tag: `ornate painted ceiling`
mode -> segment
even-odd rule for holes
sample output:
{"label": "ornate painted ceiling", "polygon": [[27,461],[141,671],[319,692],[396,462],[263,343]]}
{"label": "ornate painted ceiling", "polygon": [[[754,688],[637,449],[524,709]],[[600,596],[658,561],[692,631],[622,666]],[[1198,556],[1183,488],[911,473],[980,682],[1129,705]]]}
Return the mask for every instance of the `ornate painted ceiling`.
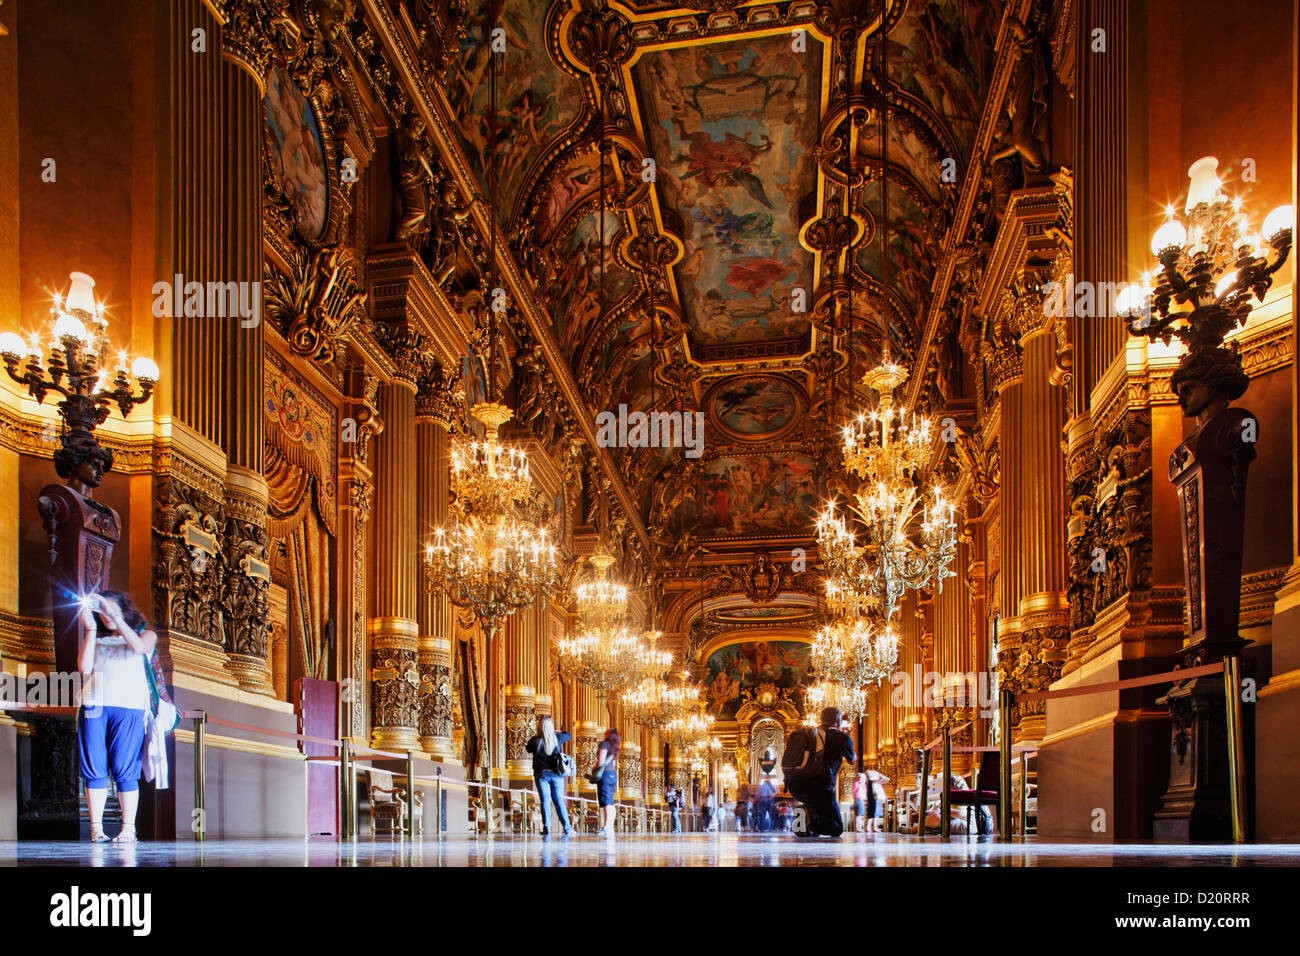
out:
{"label": "ornate painted ceiling", "polygon": [[[692,460],[677,449],[610,449],[651,533],[685,558],[703,542],[710,551],[738,551],[808,540],[831,446],[825,424],[855,403],[847,389],[879,352],[885,321],[895,354],[909,357],[920,341],[936,269],[990,84],[1001,3],[940,0],[736,3],[725,0],[692,0],[687,4],[569,0],[495,0],[469,9],[448,94],[466,151],[489,192],[486,156],[495,141],[493,201],[507,238],[545,302],[551,333],[593,414],[619,408],[699,411],[706,418],[704,455]],[[504,31],[505,64],[493,78],[487,42],[494,26]]]}

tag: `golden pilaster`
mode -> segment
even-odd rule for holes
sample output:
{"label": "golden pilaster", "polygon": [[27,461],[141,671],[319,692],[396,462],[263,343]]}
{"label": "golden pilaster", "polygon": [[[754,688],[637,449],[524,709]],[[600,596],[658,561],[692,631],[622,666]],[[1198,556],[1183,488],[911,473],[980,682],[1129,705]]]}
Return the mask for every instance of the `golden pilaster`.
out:
{"label": "golden pilaster", "polygon": [[[445,596],[420,585],[415,593],[420,636],[418,663],[421,680],[419,728],[420,742],[426,753],[441,760],[454,759],[453,736],[452,666],[453,608]],[[417,550],[434,528],[446,525],[450,470],[447,425],[449,396],[443,382],[426,378],[419,383],[416,395],[416,496]]]}
{"label": "golden pilaster", "polygon": [[652,805],[661,805],[665,802],[664,798],[665,782],[664,772],[665,766],[662,747],[657,732],[651,731],[649,735],[644,770],[646,802]]}
{"label": "golden pilaster", "polygon": [[620,801],[631,802],[640,802],[642,798],[642,753],[640,744],[624,742],[621,747],[617,763],[619,784],[618,793]]}
{"label": "golden pilaster", "polygon": [[[1023,399],[1018,482],[1021,488],[1013,498],[1009,489],[1005,501],[1020,513],[1016,525],[1019,538],[1004,538],[1004,555],[1014,554],[1019,596],[1017,611],[1021,626],[1014,680],[1017,692],[1045,691],[1060,675],[1068,641],[1069,608],[1067,594],[1065,473],[1060,443],[1065,421],[1065,394],[1052,380],[1056,367],[1057,341],[1052,329],[1042,322],[1043,306],[1031,302],[1025,306],[1027,320],[1023,337]],[[1016,706],[1017,724],[1014,741],[1041,740],[1046,730],[1046,708],[1042,702]]]}
{"label": "golden pilaster", "polygon": [[595,792],[595,786],[587,780],[585,775],[595,768],[597,749],[603,735],[599,730],[597,724],[589,720],[579,720],[575,725],[573,733],[575,762],[577,766],[577,791],[584,796],[592,796]]}
{"label": "golden pilaster", "polygon": [[505,753],[504,766],[510,781],[528,781],[532,779],[532,759],[525,747],[527,740],[533,735],[535,728],[535,688],[525,684],[506,684],[503,694],[505,727]]}
{"label": "golden pilaster", "polygon": [[416,596],[422,585],[417,579],[415,420],[415,386],[410,380],[398,379],[379,390],[378,402],[385,429],[377,441],[376,500],[375,616],[368,625],[371,642],[371,740],[378,749],[419,749],[418,663],[419,631]]}
{"label": "golden pilaster", "polygon": [[668,786],[680,789],[688,796],[690,791],[690,777],[689,764],[680,748],[670,746],[668,752],[666,780]]}

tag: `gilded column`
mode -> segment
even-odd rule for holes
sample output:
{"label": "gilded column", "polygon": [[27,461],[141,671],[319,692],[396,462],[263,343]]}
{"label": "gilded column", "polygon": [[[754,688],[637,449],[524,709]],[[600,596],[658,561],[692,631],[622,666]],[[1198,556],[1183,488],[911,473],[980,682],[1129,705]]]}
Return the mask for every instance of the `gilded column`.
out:
{"label": "gilded column", "polygon": [[577,791],[581,796],[593,797],[597,788],[584,777],[595,767],[597,749],[603,735],[595,722],[589,719],[580,719],[575,726],[574,735],[575,761],[577,765]]}
{"label": "gilded column", "polygon": [[[452,671],[453,609],[445,595],[435,594],[421,581],[417,586],[417,619],[419,627],[418,667],[420,679],[419,702],[419,742],[426,753],[441,760],[453,760],[453,680]],[[448,432],[454,399],[454,388],[439,373],[422,377],[416,392],[416,490],[417,550],[435,528],[445,526],[450,489],[449,441]]]}
{"label": "gilded column", "polygon": [[[1135,278],[1129,269],[1127,226],[1129,215],[1128,179],[1136,173],[1135,181],[1145,181],[1145,154],[1140,138],[1128,136],[1134,91],[1128,58],[1141,55],[1141,44],[1135,44],[1129,21],[1130,0],[1081,0],[1077,16],[1076,91],[1072,98],[1075,154],[1074,206],[1078,221],[1087,224],[1074,245],[1074,276],[1076,282],[1126,282]],[[1074,379],[1068,415],[1088,417],[1091,392],[1113,360],[1124,351],[1127,334],[1119,317],[1090,314],[1068,317],[1068,338],[1074,349]],[[1105,32],[1107,53],[1096,55],[1090,49],[1096,29]],[[1150,211],[1143,205],[1143,217]]]}
{"label": "gilded column", "polygon": [[641,791],[642,779],[642,752],[639,743],[625,741],[621,747],[618,759],[618,773],[619,783],[618,794],[620,801],[633,802],[640,802],[642,797]]}
{"label": "gilded column", "polygon": [[663,748],[657,732],[650,731],[644,768],[646,797],[647,803],[653,805],[661,805],[665,802],[664,797],[665,786]]}
{"label": "gilded column", "polygon": [[415,377],[403,374],[379,389],[378,402],[385,429],[378,441],[376,479],[375,613],[368,624],[371,652],[371,740],[375,748],[400,751],[419,749],[419,673],[417,662],[420,631],[416,616],[419,588],[417,557],[416,506]]}
{"label": "gilded column", "polygon": [[999,686],[1015,690],[1013,677],[1020,654],[1021,623],[1018,616],[1024,576],[1023,557],[1019,552],[1023,522],[1021,503],[1025,490],[1024,465],[1020,451],[1023,438],[1024,416],[1023,383],[1023,356],[1016,342],[1005,342],[995,351],[992,369],[999,406],[1000,489],[998,506],[1000,534],[999,546],[1000,564],[996,580],[996,601],[998,612]]}
{"label": "gilded column", "polygon": [[686,759],[681,748],[670,746],[668,750],[666,781],[668,786],[681,789],[685,795],[689,795],[690,789],[690,776],[689,763]]}
{"label": "gilded column", "polygon": [[[224,99],[227,80],[238,68],[219,56],[195,56],[186,45],[172,44],[170,48],[170,127],[170,201],[162,205],[171,214],[160,235],[170,246],[158,265],[165,283],[168,320],[156,324],[156,348],[162,372],[153,400],[155,416],[170,418],[171,426],[156,463],[154,543],[159,573],[152,575],[160,658],[172,668],[232,687],[241,680],[227,668],[230,631],[223,624],[230,595],[225,586],[225,508],[228,330],[226,320],[174,306],[187,283],[223,282],[232,277],[226,249],[242,241],[240,224],[224,217],[224,165],[227,160],[229,115]],[[165,35],[178,36],[198,27],[215,39],[222,30],[210,7],[201,0],[172,0]]]}
{"label": "gilded column", "polygon": [[[1022,417],[1019,446],[1003,446],[1005,457],[1012,457],[1012,447],[1018,447],[1018,493],[1012,498],[1010,488],[1005,501],[1017,510],[1016,538],[1007,537],[1004,553],[1009,571],[1014,566],[1019,594],[1017,609],[1020,627],[1017,662],[1012,674],[1016,690],[1023,692],[1046,690],[1060,675],[1069,637],[1069,605],[1067,595],[1065,474],[1061,442],[1065,421],[1065,393],[1055,383],[1057,341],[1038,296],[1028,293],[1017,301],[1023,352]],[[1015,741],[1041,740],[1047,727],[1045,703],[1017,704]]]}
{"label": "gilded column", "polygon": [[[971,633],[972,612],[970,606],[974,590],[970,545],[964,540],[959,540],[956,558],[957,578],[944,582],[944,589],[936,596],[935,645],[936,670],[942,675],[942,691],[944,699],[938,713],[936,732],[946,726],[959,727],[973,720],[979,697],[979,676],[975,671]],[[953,753],[953,771],[965,774],[971,762],[969,753]],[[953,735],[953,746],[969,746],[972,739],[971,727],[967,726]]]}
{"label": "gilded column", "polygon": [[887,792],[892,794],[900,775],[898,765],[898,749],[896,735],[897,718],[894,703],[895,688],[891,686],[883,686],[878,689],[876,706],[877,722],[877,765],[879,770],[890,779],[886,786]]}
{"label": "gilded column", "polygon": [[899,610],[899,667],[903,680],[903,691],[901,703],[895,710],[895,716],[898,747],[898,776],[911,778],[918,772],[917,749],[925,743],[923,698],[924,690],[923,648],[921,644],[920,615],[916,592],[908,591]]}
{"label": "gilded column", "polygon": [[[269,608],[267,594],[270,581],[267,527],[268,492],[264,476],[264,339],[261,321],[261,284],[263,265],[262,203],[264,194],[262,159],[264,114],[263,93],[267,48],[263,39],[271,26],[253,13],[234,12],[223,34],[223,112],[220,214],[229,231],[222,252],[225,259],[224,281],[239,283],[241,303],[250,303],[249,316],[227,306],[228,317],[223,318],[228,339],[225,375],[227,469],[225,479],[225,537],[226,566],[221,599],[229,658],[227,665],[243,689],[273,696],[268,663]],[[213,371],[206,367],[201,374],[214,381]]]}

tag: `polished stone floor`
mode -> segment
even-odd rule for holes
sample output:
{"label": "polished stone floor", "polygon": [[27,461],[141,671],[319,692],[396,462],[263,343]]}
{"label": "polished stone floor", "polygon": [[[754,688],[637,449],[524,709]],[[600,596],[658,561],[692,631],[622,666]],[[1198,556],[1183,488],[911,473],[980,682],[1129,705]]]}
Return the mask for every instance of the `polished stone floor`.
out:
{"label": "polished stone floor", "polygon": [[954,838],[945,844],[937,837],[850,834],[841,839],[798,842],[789,835],[729,833],[568,838],[444,836],[441,840],[429,836],[412,846],[400,838],[364,837],[345,845],[330,838],[261,840],[142,842],[134,846],[64,842],[0,842],[0,866],[179,867],[269,866],[354,867],[453,866],[565,866],[572,867],[609,866],[729,867],[750,866],[1042,867],[1047,866],[1217,866],[1300,865],[1300,844],[1175,846],[1144,843],[1109,845],[1027,841],[1004,844],[988,838]]}

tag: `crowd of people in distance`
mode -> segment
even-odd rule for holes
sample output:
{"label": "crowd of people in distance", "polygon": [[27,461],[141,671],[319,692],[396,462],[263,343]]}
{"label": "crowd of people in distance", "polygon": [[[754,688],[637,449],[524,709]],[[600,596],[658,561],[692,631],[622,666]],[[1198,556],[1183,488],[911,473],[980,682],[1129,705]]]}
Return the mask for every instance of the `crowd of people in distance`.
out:
{"label": "crowd of people in distance", "polygon": [[[759,833],[792,833],[799,837],[839,838],[846,828],[838,799],[838,775],[843,765],[853,766],[857,758],[853,742],[838,708],[824,709],[818,727],[797,729],[788,737],[782,760],[782,782],[778,785],[769,774],[757,784],[741,784],[732,809],[736,831]],[[566,837],[572,831],[565,798],[566,778],[576,773],[572,761],[561,748],[572,738],[568,732],[557,731],[550,716],[538,717],[537,732],[525,745],[533,757],[534,777],[541,810],[543,836],[550,836],[553,814]],[[609,729],[597,749],[595,765],[585,776],[596,786],[600,811],[600,835],[613,836],[616,813],[617,761],[622,741],[616,729]],[[852,786],[852,828],[867,833],[883,832],[888,777],[873,768],[856,774]],[[700,789],[696,811],[701,831],[729,830],[728,809],[712,789]],[[665,793],[672,833],[683,832],[683,815],[692,811],[689,797],[681,786],[669,786]],[[929,778],[925,817],[926,828],[939,827],[941,774],[935,773]],[[967,833],[965,805],[950,808],[952,833]],[[949,784],[951,790],[968,790],[969,786],[962,776],[951,774]],[[910,795],[910,820],[919,814],[919,799]],[[976,812],[988,814],[982,806]]]}

